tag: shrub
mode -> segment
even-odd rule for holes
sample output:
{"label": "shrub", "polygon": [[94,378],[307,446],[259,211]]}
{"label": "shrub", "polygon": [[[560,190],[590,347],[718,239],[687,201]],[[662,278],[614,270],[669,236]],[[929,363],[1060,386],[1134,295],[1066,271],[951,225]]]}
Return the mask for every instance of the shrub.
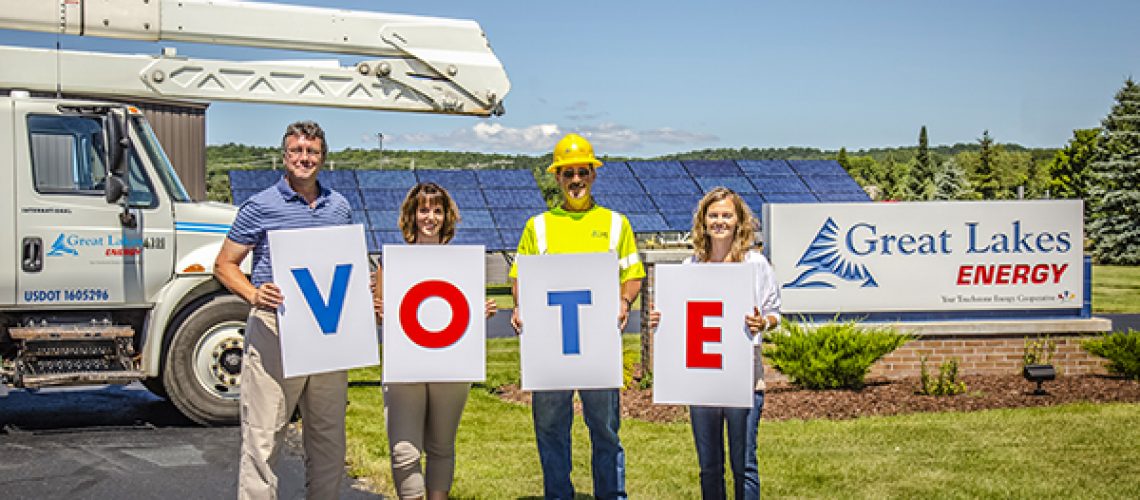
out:
{"label": "shrub", "polygon": [[1110,360],[1105,366],[1110,373],[1119,374],[1131,379],[1140,380],[1140,332],[1129,329],[1128,333],[1118,332],[1083,341],[1081,346],[1089,353]]}
{"label": "shrub", "polygon": [[1057,349],[1055,341],[1046,336],[1040,336],[1031,341],[1027,336],[1025,339],[1023,354],[1023,366],[1034,365],[1046,365],[1051,364],[1053,356]]}
{"label": "shrub", "polygon": [[936,396],[950,396],[962,393],[967,390],[966,384],[957,380],[958,370],[958,358],[951,358],[943,361],[940,367],[938,377],[933,379],[927,371],[926,362],[927,357],[923,354],[920,358],[920,392],[925,395]]}
{"label": "shrub", "polygon": [[784,321],[782,329],[768,332],[765,339],[771,344],[766,346],[765,353],[774,368],[790,378],[792,382],[810,389],[860,388],[864,386],[864,378],[874,362],[913,339],[912,335],[900,334],[890,327],[862,327],[854,321],[842,322],[829,322],[813,328],[808,328],[794,321]]}

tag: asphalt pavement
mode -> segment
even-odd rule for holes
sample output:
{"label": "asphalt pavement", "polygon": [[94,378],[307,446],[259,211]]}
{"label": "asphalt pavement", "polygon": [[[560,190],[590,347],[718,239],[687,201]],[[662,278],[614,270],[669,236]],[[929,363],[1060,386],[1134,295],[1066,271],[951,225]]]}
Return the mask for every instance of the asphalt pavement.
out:
{"label": "asphalt pavement", "polygon": [[[137,384],[123,387],[109,386],[12,391],[0,401],[0,497],[19,499],[169,498],[188,499],[223,499],[236,497],[240,436],[238,427],[204,428],[182,417],[174,407]],[[304,499],[304,466],[297,435],[292,435],[278,463],[280,499]],[[382,497],[364,491],[347,476],[341,494],[341,499],[374,499]]]}

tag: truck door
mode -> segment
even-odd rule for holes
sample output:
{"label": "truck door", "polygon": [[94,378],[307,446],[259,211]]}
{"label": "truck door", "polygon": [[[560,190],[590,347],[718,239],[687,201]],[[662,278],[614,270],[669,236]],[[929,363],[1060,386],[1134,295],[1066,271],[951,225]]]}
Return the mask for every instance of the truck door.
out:
{"label": "truck door", "polygon": [[[42,104],[27,102],[17,105],[16,136],[27,138],[23,145],[17,142],[17,235],[20,245],[22,267],[17,278],[17,303],[49,307],[65,305],[145,304],[145,264],[151,258],[144,252],[159,239],[147,238],[146,226],[154,223],[170,232],[172,226],[169,201],[160,200],[136,152],[128,153],[129,173],[128,178],[130,211],[136,220],[133,228],[121,222],[122,206],[106,202],[103,189],[108,175],[104,123],[111,115],[72,113],[61,114],[54,106],[44,110]],[[172,267],[171,252],[164,247],[154,257],[158,266]]]}

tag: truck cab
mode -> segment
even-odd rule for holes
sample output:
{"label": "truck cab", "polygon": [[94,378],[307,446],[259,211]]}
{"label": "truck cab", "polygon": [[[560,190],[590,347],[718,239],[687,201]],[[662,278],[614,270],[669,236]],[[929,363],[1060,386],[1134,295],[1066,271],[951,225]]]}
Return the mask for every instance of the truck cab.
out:
{"label": "truck cab", "polygon": [[[237,209],[227,204],[192,202],[143,115],[134,107],[102,102],[37,98],[18,90],[0,98],[0,151],[8,152],[0,163],[9,202],[0,205],[0,217],[9,222],[0,227],[2,240],[12,242],[0,251],[0,351],[3,355],[3,381],[17,387],[144,381],[151,390],[168,397],[193,419],[206,423],[220,423],[235,420],[240,368],[241,332],[249,306],[227,294],[211,276],[213,261]],[[214,318],[190,331],[181,328],[192,314]],[[175,347],[181,359],[169,356]]]}

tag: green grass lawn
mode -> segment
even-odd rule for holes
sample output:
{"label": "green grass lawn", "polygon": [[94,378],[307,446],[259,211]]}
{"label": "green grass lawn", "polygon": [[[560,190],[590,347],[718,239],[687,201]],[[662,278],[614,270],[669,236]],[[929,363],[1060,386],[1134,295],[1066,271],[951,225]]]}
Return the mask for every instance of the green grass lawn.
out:
{"label": "green grass lawn", "polygon": [[1140,267],[1116,266],[1093,266],[1093,292],[1092,304],[1094,312],[1101,313],[1140,313]]}
{"label": "green grass lawn", "polygon": [[[760,433],[760,470],[764,496],[821,498],[1022,497],[1140,498],[1140,404],[1077,405],[964,413],[937,413],[838,421],[804,421],[762,422]],[[513,498],[542,495],[541,475],[529,407],[500,401],[488,388],[518,381],[518,344],[516,339],[488,340],[488,382],[474,386],[458,432],[456,477],[452,498]],[[627,489],[634,498],[699,498],[697,462],[687,423],[660,424],[625,419],[621,433],[627,456]],[[354,476],[366,478],[379,492],[393,495],[384,425],[379,368],[353,370],[349,392],[348,427],[349,458]],[[580,416],[574,425],[574,485],[579,492],[590,493],[589,440]],[[625,335],[626,351],[636,351],[638,337]]]}

